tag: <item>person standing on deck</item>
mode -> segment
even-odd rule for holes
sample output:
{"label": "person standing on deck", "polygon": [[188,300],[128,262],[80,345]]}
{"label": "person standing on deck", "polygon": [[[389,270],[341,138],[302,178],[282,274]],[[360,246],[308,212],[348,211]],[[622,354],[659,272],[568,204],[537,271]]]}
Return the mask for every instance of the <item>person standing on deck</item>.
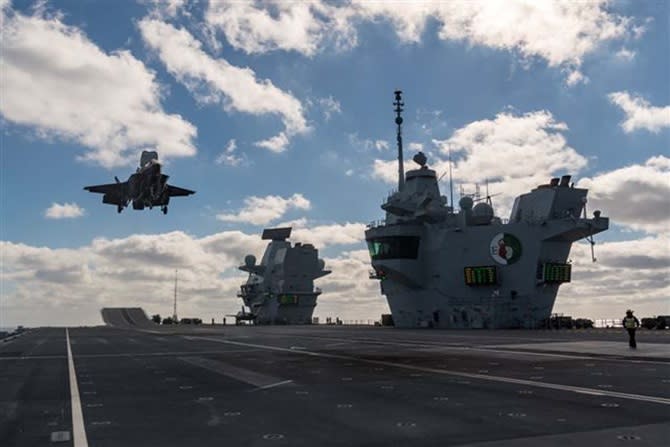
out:
{"label": "person standing on deck", "polygon": [[626,312],[626,317],[622,320],[623,326],[627,331],[629,335],[629,345],[631,349],[636,349],[636,345],[635,334],[636,330],[640,325],[639,320],[633,315],[633,311],[629,309]]}

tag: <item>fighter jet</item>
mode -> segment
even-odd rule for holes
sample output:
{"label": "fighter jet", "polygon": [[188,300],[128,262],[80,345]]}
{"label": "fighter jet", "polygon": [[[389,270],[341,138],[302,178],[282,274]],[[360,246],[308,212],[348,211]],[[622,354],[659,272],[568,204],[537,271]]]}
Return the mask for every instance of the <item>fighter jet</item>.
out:
{"label": "fighter jet", "polygon": [[115,177],[116,183],[110,184],[87,186],[83,188],[90,192],[103,194],[102,203],[116,205],[118,214],[132,201],[133,210],[142,210],[146,207],[151,209],[155,206],[160,206],[162,213],[167,215],[170,197],[179,196],[186,196],[196,193],[193,191],[173,186],[167,184],[168,175],[162,174],[157,152],[153,151],[143,151],[140,160],[140,164],[135,173],[131,175],[126,182],[121,182]]}

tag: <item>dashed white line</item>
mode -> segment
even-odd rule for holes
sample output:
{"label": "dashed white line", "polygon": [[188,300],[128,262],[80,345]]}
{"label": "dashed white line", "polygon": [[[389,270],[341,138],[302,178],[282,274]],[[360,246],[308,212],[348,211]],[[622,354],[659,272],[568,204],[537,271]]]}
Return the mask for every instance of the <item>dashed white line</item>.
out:
{"label": "dashed white line", "polygon": [[88,447],[87,437],[84,425],[82,408],[80,398],[72,352],[68,328],[66,330],[66,334],[68,361],[69,381],[70,385],[71,403],[72,418],[73,440],[74,447]]}

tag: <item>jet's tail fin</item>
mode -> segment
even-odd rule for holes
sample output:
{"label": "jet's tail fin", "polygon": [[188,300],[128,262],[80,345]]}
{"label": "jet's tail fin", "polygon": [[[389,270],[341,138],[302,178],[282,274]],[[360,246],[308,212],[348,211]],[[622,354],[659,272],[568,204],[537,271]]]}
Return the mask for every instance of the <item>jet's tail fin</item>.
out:
{"label": "jet's tail fin", "polygon": [[158,160],[158,155],[157,151],[142,151],[140,161],[140,167],[144,167],[147,164],[153,160]]}

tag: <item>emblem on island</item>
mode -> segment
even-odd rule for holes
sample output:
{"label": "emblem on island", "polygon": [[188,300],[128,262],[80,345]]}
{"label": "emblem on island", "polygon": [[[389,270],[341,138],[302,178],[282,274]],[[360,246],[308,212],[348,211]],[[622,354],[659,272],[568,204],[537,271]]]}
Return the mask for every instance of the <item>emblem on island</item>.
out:
{"label": "emblem on island", "polygon": [[514,236],[508,233],[499,233],[492,238],[490,245],[490,252],[491,256],[497,263],[505,265],[512,264],[519,260],[522,250],[520,241]]}

